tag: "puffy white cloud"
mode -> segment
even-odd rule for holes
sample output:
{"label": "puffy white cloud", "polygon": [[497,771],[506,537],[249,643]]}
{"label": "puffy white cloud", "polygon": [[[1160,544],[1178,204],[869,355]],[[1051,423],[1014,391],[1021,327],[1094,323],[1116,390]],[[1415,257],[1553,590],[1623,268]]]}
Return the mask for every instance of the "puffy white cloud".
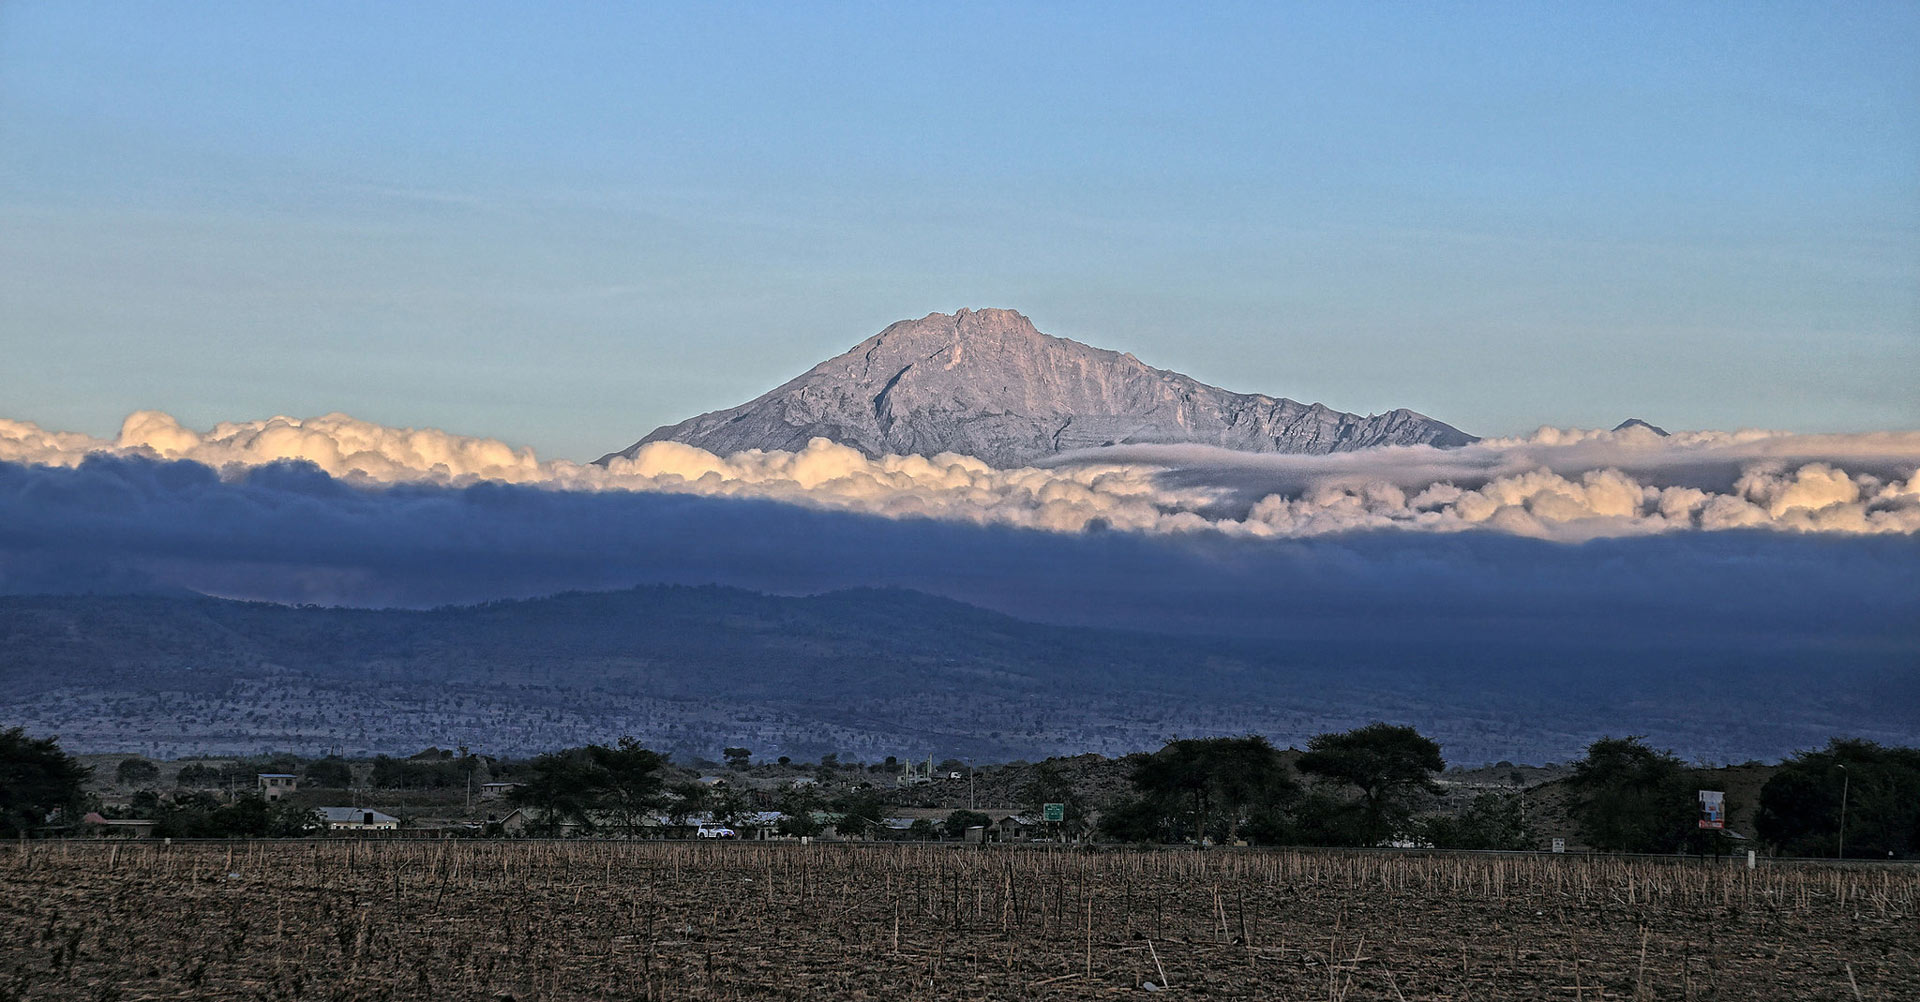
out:
{"label": "puffy white cloud", "polygon": [[1196,447],[1123,447],[1067,456],[1045,468],[998,469],[961,455],[870,457],[820,438],[796,452],[754,450],[724,457],[675,442],[652,443],[606,467],[537,459],[530,449],[429,429],[389,428],[340,415],[228,423],[197,433],[162,412],[143,411],[130,415],[113,441],[0,419],[0,461],[71,467],[96,452],[189,460],[229,473],[284,460],[309,461],[332,476],[369,486],[422,482],[454,485],[493,481],[581,491],[621,490],[753,498],[898,518],[923,518],[1073,532],[1105,528],[1144,533],[1212,532],[1253,537],[1307,536],[1366,529],[1497,532],[1568,541],[1674,531],[1767,528],[1791,532],[1920,533],[1920,433],[1797,435],[1757,431],[1680,433],[1667,438],[1638,427],[1619,432],[1545,428],[1525,438],[1487,440],[1462,449],[1396,447],[1327,456],[1256,455]]}

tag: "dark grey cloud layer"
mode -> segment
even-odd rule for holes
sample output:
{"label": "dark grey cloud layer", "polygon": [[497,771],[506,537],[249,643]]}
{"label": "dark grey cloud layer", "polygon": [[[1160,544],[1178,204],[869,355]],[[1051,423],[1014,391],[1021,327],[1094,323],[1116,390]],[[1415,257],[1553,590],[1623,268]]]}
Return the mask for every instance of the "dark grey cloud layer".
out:
{"label": "dark grey cloud layer", "polygon": [[1455,736],[1461,747],[1500,747],[1507,735],[1549,726],[1567,748],[1603,733],[1645,730],[1681,747],[1770,756],[1837,732],[1920,741],[1920,537],[1741,530],[1667,533],[1560,543],[1499,532],[1408,533],[1389,529],[1267,540],[1222,533],[1063,532],[825,510],[760,499],[481,483],[468,486],[354,484],[293,461],[216,472],[193,462],[95,455],[70,468],[0,464],[0,593],[195,592],[279,602],[418,607],[663,582],[728,584],[762,591],[808,593],[858,586],[907,586],[1037,621],[1203,635],[1249,652],[1247,663],[1268,666],[1248,682],[1249,709],[1272,714],[1340,688],[1357,713],[1458,730],[1479,725],[1442,708],[1474,707],[1500,734]]}
{"label": "dark grey cloud layer", "polygon": [[817,510],[770,501],[622,491],[568,491],[485,482],[465,487],[350,485],[304,463],[277,463],[218,475],[200,464],[97,455],[71,468],[0,465],[0,589],[11,593],[172,588],[284,602],[421,606],[660,582],[716,582],[781,592],[810,592],[859,585],[904,585],[1039,619],[1276,635],[1314,616],[1413,626],[1441,621],[1619,623],[1622,617],[1676,631],[1774,631],[1791,628],[1913,649],[1920,636],[1920,539],[1742,532],[1668,534],[1559,543],[1493,533],[1360,532],[1299,539],[1253,540],[1203,532],[1172,536],[1111,532],[1063,533]]}

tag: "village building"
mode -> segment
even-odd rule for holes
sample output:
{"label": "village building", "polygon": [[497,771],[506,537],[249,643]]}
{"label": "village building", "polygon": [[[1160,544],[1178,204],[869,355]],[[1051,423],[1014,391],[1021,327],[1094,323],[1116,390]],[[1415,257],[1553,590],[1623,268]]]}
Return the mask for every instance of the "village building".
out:
{"label": "village building", "polygon": [[399,819],[369,808],[355,807],[319,807],[314,810],[329,831],[352,831],[395,830],[399,829]]}
{"label": "village building", "polygon": [[496,800],[509,795],[523,784],[515,782],[502,782],[486,782],[480,785],[481,797],[483,801]]}
{"label": "village building", "polygon": [[608,811],[586,811],[586,825],[577,818],[557,818],[546,824],[540,810],[521,807],[515,809],[497,822],[502,834],[513,837],[547,836],[565,838],[585,836],[617,837],[632,836],[647,838],[666,837],[669,831],[692,831],[692,825],[671,825],[669,819],[655,813],[639,817],[630,829],[627,817]]}
{"label": "village building", "polygon": [[292,774],[281,774],[259,773],[257,777],[257,789],[261,796],[270,801],[276,801],[297,790],[298,777]]}
{"label": "village building", "polygon": [[156,822],[150,819],[109,819],[96,812],[90,812],[82,818],[82,828],[87,834],[105,837],[147,837],[153,834]]}

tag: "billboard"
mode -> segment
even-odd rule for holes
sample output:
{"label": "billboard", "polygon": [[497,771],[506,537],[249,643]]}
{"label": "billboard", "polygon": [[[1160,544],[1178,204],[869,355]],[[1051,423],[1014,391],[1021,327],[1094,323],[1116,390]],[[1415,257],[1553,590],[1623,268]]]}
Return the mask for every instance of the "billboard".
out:
{"label": "billboard", "polygon": [[1699,827],[1703,829],[1723,829],[1725,825],[1724,802],[1724,793],[1720,791],[1701,790],[1699,793],[1700,811]]}

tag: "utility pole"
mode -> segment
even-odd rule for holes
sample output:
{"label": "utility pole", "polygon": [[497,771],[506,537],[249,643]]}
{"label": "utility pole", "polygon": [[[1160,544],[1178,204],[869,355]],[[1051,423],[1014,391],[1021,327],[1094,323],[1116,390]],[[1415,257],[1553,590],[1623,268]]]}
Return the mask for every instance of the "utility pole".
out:
{"label": "utility pole", "polygon": [[977,804],[975,794],[975,789],[974,768],[969,761],[968,766],[969,792],[969,811],[977,810]]}
{"label": "utility pole", "polygon": [[1843,793],[1839,823],[1838,848],[1838,857],[1844,861],[1844,837],[1850,775],[1844,765],[1837,765],[1843,774]]}

